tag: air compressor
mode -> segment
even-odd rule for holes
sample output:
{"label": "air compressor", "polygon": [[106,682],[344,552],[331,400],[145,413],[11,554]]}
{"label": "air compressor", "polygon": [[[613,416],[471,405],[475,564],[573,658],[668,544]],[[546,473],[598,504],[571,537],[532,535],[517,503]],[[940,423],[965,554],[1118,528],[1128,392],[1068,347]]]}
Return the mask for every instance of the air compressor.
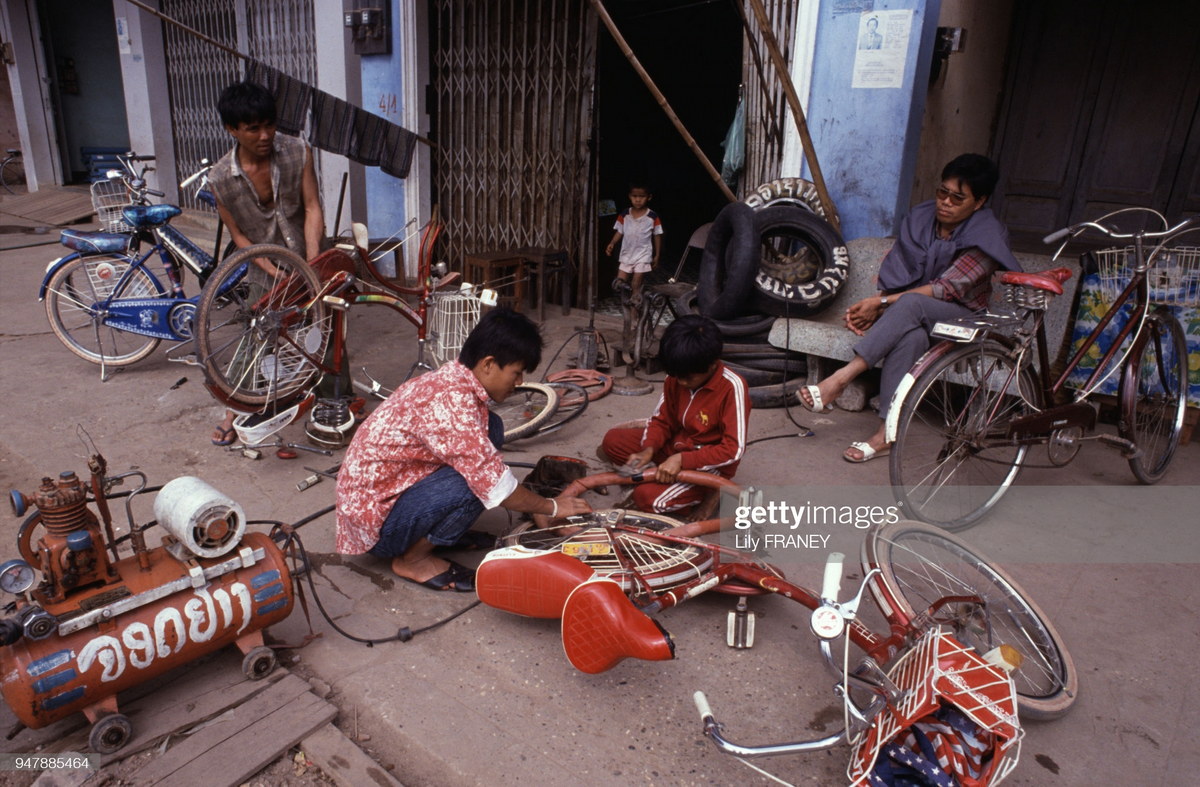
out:
{"label": "air compressor", "polygon": [[[93,725],[88,739],[92,749],[104,755],[121,749],[132,735],[132,722],[118,710],[118,693],[232,643],[244,654],[242,670],[251,679],[263,678],[275,668],[275,653],[264,644],[263,629],[287,617],[294,603],[293,588],[283,552],[268,535],[248,530],[242,507],[197,477],[177,477],[156,492],[153,522],[135,524],[132,503],[139,494],[152,492],[140,470],[108,476],[105,459],[97,453],[89,459],[90,485],[70,471],[44,478],[35,493],[11,493],[12,508],[19,517],[34,509],[21,525],[16,543],[20,557],[0,564],[0,589],[16,595],[0,621],[0,693],[21,723],[7,737],[12,738],[22,727],[39,728],[81,711]],[[116,538],[109,504],[123,498],[129,532]],[[160,546],[147,548],[146,531],[156,525],[165,531]],[[130,478],[136,479],[131,490],[112,491]]]}

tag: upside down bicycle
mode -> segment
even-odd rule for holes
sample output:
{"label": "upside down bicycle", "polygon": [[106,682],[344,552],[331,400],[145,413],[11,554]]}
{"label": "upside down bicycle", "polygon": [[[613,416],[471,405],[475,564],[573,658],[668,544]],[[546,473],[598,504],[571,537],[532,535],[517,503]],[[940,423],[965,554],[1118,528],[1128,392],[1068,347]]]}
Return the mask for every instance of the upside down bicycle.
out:
{"label": "upside down bicycle", "polygon": [[[1051,373],[1044,321],[1049,300],[1063,292],[1061,284],[1072,274],[1066,267],[1035,274],[1006,272],[997,277],[1004,288],[1005,306],[985,314],[936,323],[931,335],[942,340],[920,358],[896,389],[886,425],[887,438],[892,444],[889,479],[905,515],[955,531],[975,523],[996,505],[1028,462],[1031,447],[1045,446],[1050,468],[1071,462],[1086,440],[1097,440],[1121,450],[1138,482],[1150,485],[1164,478],[1180,440],[1188,390],[1188,355],[1183,331],[1169,307],[1200,304],[1200,249],[1166,245],[1199,227],[1194,218],[1170,227],[1161,215],[1149,209],[1125,209],[1057,231],[1045,239],[1048,244],[1064,240],[1054,257],[1060,256],[1068,241],[1089,230],[1133,245],[1098,252],[1109,282],[1120,281],[1107,290],[1112,304],[1060,373]],[[1068,381],[1128,304],[1128,318],[1071,401],[1056,405]],[[1118,373],[1118,434],[1095,433],[1097,410],[1091,399],[1104,381]],[[1147,213],[1163,225],[1161,230],[1125,232],[1104,223],[1119,215]]]}
{"label": "upside down bicycle", "polygon": [[[886,759],[913,729],[926,736],[930,727],[962,726],[987,752],[966,765],[978,783],[999,783],[1016,763],[1021,735],[1019,717],[1048,720],[1066,714],[1078,696],[1079,677],[1069,652],[1043,612],[1009,575],[978,551],[939,528],[908,520],[868,530],[860,558],[865,579],[852,600],[838,602],[842,559],[830,560],[820,592],[796,584],[753,556],[715,544],[673,535],[670,518],[616,509],[573,518],[560,527],[518,530],[504,539],[508,546],[489,554],[478,569],[476,584],[481,600],[498,609],[534,617],[561,618],[564,649],[573,666],[587,673],[605,672],[627,657],[666,661],[675,655],[670,635],[650,616],[711,589],[742,595],[773,592],[813,610],[812,625],[824,660],[840,681],[834,689],[846,705],[846,728],[818,740],[749,747],[728,741],[702,693],[696,697],[707,735],[722,751],[748,757],[815,751],[848,742],[853,748],[848,774],[854,783],[865,783],[881,757]],[[857,617],[858,606],[867,590],[889,625],[887,633],[872,631]],[[576,481],[563,494],[643,480],[606,473]],[[734,489],[733,483],[685,470],[680,481]],[[846,647],[841,659],[835,658],[831,645],[841,639]],[[710,532],[720,524],[711,520],[700,529]],[[849,644],[863,654],[851,661]],[[954,708],[947,722],[943,708]]]}
{"label": "upside down bicycle", "polygon": [[[339,375],[345,368],[346,313],[354,304],[379,304],[397,312],[417,328],[418,357],[408,375],[433,368],[430,361],[441,362],[455,340],[460,343],[478,315],[481,302],[474,290],[451,291],[459,276],[432,262],[434,245],[443,227],[436,213],[421,231],[418,286],[404,286],[381,274],[369,252],[367,227],[355,223],[353,235],[308,263],[286,248],[270,245],[250,246],[229,257],[213,272],[196,308],[196,345],[209,390],[228,407],[252,414],[253,431],[259,438],[288,424],[314,403],[313,390],[323,375]],[[348,390],[339,398],[322,399],[316,403],[328,428],[336,431],[353,424]],[[440,321],[442,298],[452,298],[460,308],[455,322]],[[369,282],[356,274],[365,269]]]}

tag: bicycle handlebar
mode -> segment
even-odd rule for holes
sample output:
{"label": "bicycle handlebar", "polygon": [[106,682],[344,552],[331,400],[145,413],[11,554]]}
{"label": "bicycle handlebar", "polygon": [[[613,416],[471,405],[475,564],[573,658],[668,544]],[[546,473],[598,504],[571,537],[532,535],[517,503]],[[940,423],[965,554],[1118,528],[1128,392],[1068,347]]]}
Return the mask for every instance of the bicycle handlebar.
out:
{"label": "bicycle handlebar", "polygon": [[[1058,242],[1069,236],[1074,237],[1089,229],[1093,229],[1113,239],[1122,240],[1140,238],[1154,240],[1168,240],[1193,225],[1200,217],[1196,216],[1186,219],[1173,226],[1168,226],[1164,217],[1152,208],[1126,208],[1111,212],[1093,221],[1082,222],[1062,228],[1044,237],[1043,244],[1050,245]],[[1153,214],[1161,220],[1165,228],[1157,231],[1140,230],[1133,232],[1123,233],[1099,223],[1113,216],[1129,212],[1144,212]]]}
{"label": "bicycle handlebar", "polygon": [[1056,243],[1066,237],[1073,230],[1070,226],[1056,231],[1044,237],[1042,242],[1046,245],[1050,245]]}
{"label": "bicycle handlebar", "polygon": [[206,176],[208,171],[212,168],[212,164],[206,157],[201,160],[201,168],[191,175],[186,178],[179,184],[181,188],[187,188],[198,179]]}
{"label": "bicycle handlebar", "polygon": [[844,554],[839,552],[832,552],[828,556],[824,572],[821,594],[821,600],[837,602],[842,577]]}

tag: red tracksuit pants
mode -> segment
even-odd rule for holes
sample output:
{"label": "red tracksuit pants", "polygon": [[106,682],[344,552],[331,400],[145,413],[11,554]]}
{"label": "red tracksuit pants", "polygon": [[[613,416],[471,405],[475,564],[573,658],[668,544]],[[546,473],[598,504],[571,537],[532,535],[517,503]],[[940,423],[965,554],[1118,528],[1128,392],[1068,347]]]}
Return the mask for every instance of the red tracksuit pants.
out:
{"label": "red tracksuit pants", "polygon": [[[657,513],[670,513],[689,509],[701,501],[708,492],[707,488],[685,483],[662,484],[651,481],[634,486],[633,493],[634,504],[638,510]],[[601,448],[615,465],[623,465],[632,454],[641,450],[641,440],[644,430],[639,428],[613,428],[606,433]],[[671,454],[661,448],[652,459],[656,464],[666,460]]]}

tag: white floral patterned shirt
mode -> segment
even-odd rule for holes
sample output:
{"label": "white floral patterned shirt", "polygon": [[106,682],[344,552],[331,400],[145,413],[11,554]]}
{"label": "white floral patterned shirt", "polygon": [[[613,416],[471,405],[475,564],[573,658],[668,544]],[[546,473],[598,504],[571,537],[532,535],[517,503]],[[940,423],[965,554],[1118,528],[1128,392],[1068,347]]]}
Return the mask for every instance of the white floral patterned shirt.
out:
{"label": "white floral patterned shirt", "polygon": [[335,550],[342,554],[363,554],[376,545],[385,519],[399,495],[444,465],[454,466],[487,509],[496,507],[516,489],[517,480],[487,436],[489,395],[470,369],[455,360],[400,387],[358,427],[337,477]]}

